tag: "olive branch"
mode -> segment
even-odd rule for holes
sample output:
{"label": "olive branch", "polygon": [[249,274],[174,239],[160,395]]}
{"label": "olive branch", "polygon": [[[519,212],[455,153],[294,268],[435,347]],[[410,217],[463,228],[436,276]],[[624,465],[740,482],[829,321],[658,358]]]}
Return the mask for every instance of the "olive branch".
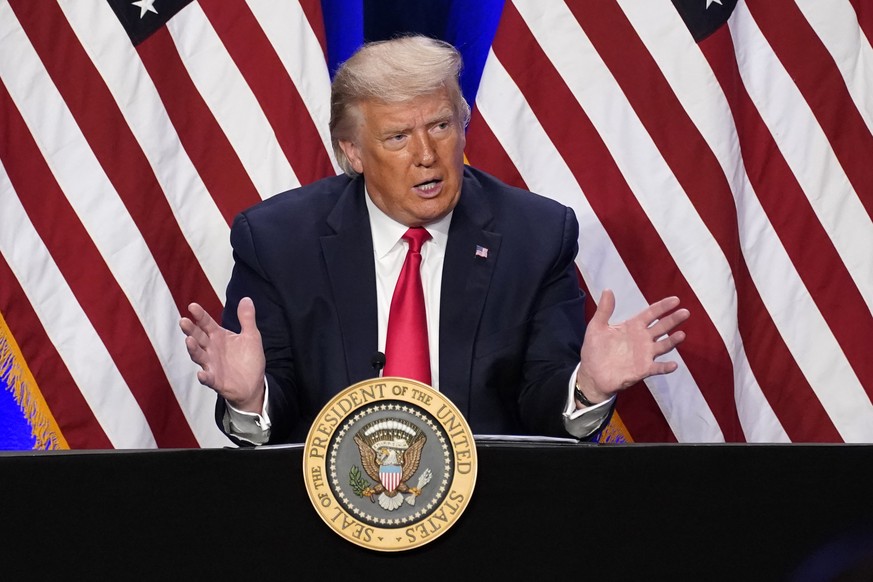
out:
{"label": "olive branch", "polygon": [[364,489],[369,488],[370,484],[366,479],[364,479],[358,467],[353,465],[349,472],[349,483],[354,493],[359,497],[363,497],[363,493]]}

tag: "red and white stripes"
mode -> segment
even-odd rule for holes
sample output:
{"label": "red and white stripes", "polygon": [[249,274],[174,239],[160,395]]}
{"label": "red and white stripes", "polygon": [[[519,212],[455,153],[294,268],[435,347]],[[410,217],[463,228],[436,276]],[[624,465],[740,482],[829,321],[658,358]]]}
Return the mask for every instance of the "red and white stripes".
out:
{"label": "red and white stripes", "polygon": [[[271,2],[201,2],[188,5],[153,35],[135,48],[106,2],[62,0],[58,3],[0,2],[0,165],[0,274],[0,308],[71,448],[112,446],[129,448],[227,445],[212,419],[213,394],[197,384],[176,323],[189,302],[198,301],[218,317],[232,261],[228,242],[229,224],[236,212],[274,193],[335,172],[326,131],[329,83],[319,31],[323,29],[317,3]],[[314,28],[306,18],[314,12],[319,21]]]}
{"label": "red and white stripes", "polygon": [[869,112],[873,101],[870,44],[849,1],[839,2],[824,15],[816,2],[741,0],[725,27],[697,45],[669,0],[548,3],[519,0],[507,3],[480,88],[468,142],[469,161],[573,207],[581,223],[579,269],[594,298],[606,287],[616,290],[620,319],[638,311],[648,302],[675,293],[692,312],[687,339],[677,354],[681,369],[671,376],[647,380],[648,389],[628,391],[619,401],[619,413],[635,440],[724,441],[873,441],[872,360],[864,357],[873,329],[869,294],[873,265],[869,200],[873,190]]}
{"label": "red and white stripes", "polygon": [[[466,146],[470,163],[573,207],[580,222],[580,282],[595,300],[605,287],[615,289],[620,320],[662,297],[677,294],[692,313],[676,374],[651,379],[621,396],[617,410],[635,441],[873,442],[873,164],[873,3],[869,0],[740,0],[723,27],[696,43],[671,0],[540,1],[508,0],[483,76]],[[319,0],[202,0],[189,4],[136,47],[104,0],[0,1],[0,311],[70,447],[178,447],[227,445],[212,421],[213,394],[197,384],[176,322],[188,303],[196,300],[218,317],[232,263],[228,241],[229,222],[239,210],[277,192],[335,173],[328,136],[329,83]]]}

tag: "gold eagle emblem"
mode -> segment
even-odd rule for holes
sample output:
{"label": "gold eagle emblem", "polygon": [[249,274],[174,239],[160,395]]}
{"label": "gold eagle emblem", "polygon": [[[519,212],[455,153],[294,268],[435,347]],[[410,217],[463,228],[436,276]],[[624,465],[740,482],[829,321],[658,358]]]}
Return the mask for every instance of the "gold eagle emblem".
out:
{"label": "gold eagle emblem", "polygon": [[414,505],[415,499],[431,479],[431,469],[426,469],[419,478],[416,487],[410,487],[408,483],[418,471],[426,437],[416,425],[405,420],[388,418],[370,422],[354,435],[354,440],[358,447],[362,466],[367,474],[377,484],[362,488],[361,497],[368,497],[385,509],[394,510],[400,507],[404,500],[403,494],[408,494],[405,499],[408,504]]}

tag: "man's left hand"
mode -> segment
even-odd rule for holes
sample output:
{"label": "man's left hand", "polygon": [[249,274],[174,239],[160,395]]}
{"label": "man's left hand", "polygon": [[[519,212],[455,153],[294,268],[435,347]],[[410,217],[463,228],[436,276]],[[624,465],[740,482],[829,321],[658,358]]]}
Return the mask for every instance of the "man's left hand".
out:
{"label": "man's left hand", "polygon": [[597,310],[588,325],[580,355],[581,361],[576,384],[588,400],[593,403],[605,401],[618,391],[625,389],[650,376],[671,373],[679,367],[676,361],[655,361],[656,358],[672,350],[687,337],[683,331],[672,331],[691,316],[687,309],[677,309],[680,302],[677,297],[668,297],[652,304],[638,314],[624,322],[614,325],[608,323],[615,309],[615,295],[608,289],[603,291]]}

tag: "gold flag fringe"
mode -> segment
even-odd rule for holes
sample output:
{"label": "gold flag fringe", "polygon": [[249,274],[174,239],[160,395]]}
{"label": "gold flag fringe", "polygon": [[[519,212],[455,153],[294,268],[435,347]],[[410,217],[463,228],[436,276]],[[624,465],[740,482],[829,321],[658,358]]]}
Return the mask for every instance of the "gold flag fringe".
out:
{"label": "gold flag fringe", "polygon": [[601,443],[610,443],[614,444],[623,443],[630,443],[634,442],[629,431],[621,419],[617,411],[613,411],[609,424],[602,430],[597,440]]}
{"label": "gold flag fringe", "polygon": [[22,355],[18,346],[1,313],[0,316],[0,377],[4,380],[29,424],[35,440],[34,450],[70,449],[51,411],[50,411],[34,378]]}

